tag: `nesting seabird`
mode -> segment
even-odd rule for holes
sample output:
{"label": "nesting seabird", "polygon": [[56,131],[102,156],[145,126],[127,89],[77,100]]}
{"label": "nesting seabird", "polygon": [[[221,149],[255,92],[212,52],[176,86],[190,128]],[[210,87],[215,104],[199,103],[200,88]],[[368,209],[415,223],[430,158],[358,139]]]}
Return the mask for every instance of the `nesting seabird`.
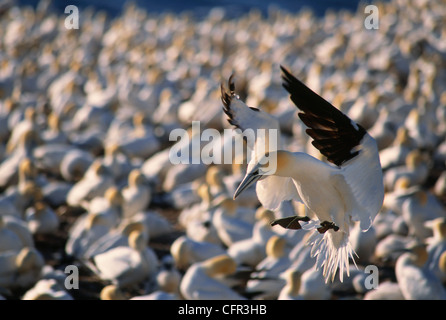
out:
{"label": "nesting seabird", "polygon": [[[306,226],[315,226],[317,230],[308,241],[312,246],[313,255],[317,257],[317,267],[323,267],[324,279],[333,281],[339,267],[341,282],[345,270],[349,276],[349,259],[355,254],[349,242],[349,233],[353,221],[359,221],[361,230],[365,231],[370,227],[383,202],[384,194],[382,171],[376,142],[363,127],[356,123],[297,79],[281,65],[283,82],[283,86],[290,94],[290,98],[300,111],[299,117],[307,127],[306,133],[313,139],[312,143],[327,159],[329,163],[322,161],[302,152],[293,153],[280,149],[280,140],[276,151],[266,148],[264,156],[258,156],[251,161],[244,179],[235,193],[234,198],[251,184],[258,181],[269,188],[257,188],[257,196],[264,207],[274,210],[281,201],[293,199],[302,202],[317,217],[316,222],[311,222],[309,217],[291,217],[275,220],[272,224],[278,224],[286,228],[301,229],[300,221],[309,222]],[[230,123],[240,128],[249,128],[258,121],[264,127],[274,128],[274,121],[265,119],[265,111],[254,112],[235,95],[235,88],[230,77],[230,93],[225,92],[222,86],[222,99],[225,113],[229,115]],[[280,176],[284,180],[272,180]],[[255,144],[266,142],[256,140]],[[276,161],[272,167],[270,161]]]}

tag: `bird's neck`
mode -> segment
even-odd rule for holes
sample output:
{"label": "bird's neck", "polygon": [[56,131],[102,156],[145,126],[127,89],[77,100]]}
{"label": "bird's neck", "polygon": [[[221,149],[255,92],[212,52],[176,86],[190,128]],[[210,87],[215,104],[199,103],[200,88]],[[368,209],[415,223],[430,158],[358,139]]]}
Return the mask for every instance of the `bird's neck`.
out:
{"label": "bird's neck", "polygon": [[310,174],[308,173],[320,174],[322,167],[332,168],[329,165],[305,153],[299,152],[292,153],[287,151],[277,151],[277,166],[276,171],[274,175],[285,177],[291,177],[293,178]]}

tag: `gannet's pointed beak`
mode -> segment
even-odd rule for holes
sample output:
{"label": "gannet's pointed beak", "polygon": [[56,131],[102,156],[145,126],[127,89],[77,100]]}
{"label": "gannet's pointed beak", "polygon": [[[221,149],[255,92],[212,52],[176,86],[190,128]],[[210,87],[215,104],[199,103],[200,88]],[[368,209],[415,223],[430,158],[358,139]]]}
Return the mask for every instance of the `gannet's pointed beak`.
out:
{"label": "gannet's pointed beak", "polygon": [[253,170],[246,174],[243,180],[240,184],[235,192],[233,199],[235,200],[244,190],[257,181],[264,176],[260,173],[260,171],[257,165]]}

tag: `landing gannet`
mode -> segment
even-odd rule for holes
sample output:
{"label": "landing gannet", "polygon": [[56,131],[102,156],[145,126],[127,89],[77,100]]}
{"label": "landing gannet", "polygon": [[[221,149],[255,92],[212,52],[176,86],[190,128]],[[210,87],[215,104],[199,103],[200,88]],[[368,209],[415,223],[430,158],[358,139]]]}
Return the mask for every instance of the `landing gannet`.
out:
{"label": "landing gannet", "polygon": [[[281,149],[279,133],[276,151],[270,141],[257,139],[251,148],[258,151],[260,143],[266,143],[264,156],[256,154],[248,166],[247,173],[235,193],[234,198],[254,182],[259,181],[262,187],[257,186],[257,195],[263,206],[269,209],[276,209],[282,201],[293,199],[304,203],[316,216],[320,223],[315,233],[309,240],[318,267],[323,267],[323,272],[326,282],[333,281],[338,268],[341,270],[339,276],[342,282],[344,270],[349,275],[349,258],[353,258],[354,252],[349,242],[349,232],[352,221],[359,221],[361,230],[368,230],[383,203],[384,191],[382,173],[376,141],[361,127],[294,77],[289,71],[282,67],[283,87],[291,94],[290,98],[302,112],[298,114],[300,118],[308,128],[306,132],[314,140],[312,144],[335,166],[321,161],[305,153],[300,152],[292,153]],[[278,129],[277,122],[265,112],[247,106],[234,91],[235,87],[231,77],[229,81],[230,93],[225,92],[222,84],[222,94],[223,110],[230,118],[230,123],[241,129],[251,128]],[[273,222],[287,228],[300,229],[299,220],[308,222],[311,218],[294,216],[277,220]],[[270,167],[276,168],[275,172]]]}

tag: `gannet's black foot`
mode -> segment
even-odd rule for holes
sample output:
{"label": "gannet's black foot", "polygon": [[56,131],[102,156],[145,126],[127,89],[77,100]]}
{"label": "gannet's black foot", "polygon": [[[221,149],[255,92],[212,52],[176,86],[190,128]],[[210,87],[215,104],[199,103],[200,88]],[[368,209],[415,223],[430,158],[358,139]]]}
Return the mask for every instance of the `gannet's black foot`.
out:
{"label": "gannet's black foot", "polygon": [[333,223],[334,222],[322,221],[324,222],[320,223],[321,227],[317,228],[318,232],[321,233],[325,233],[327,230],[332,229],[335,231],[338,231],[339,229],[340,228]]}
{"label": "gannet's black foot", "polygon": [[295,230],[302,229],[302,227],[298,221],[302,221],[306,222],[310,221],[310,218],[306,216],[303,217],[299,216],[289,216],[291,217],[287,217],[274,220],[271,222],[271,226],[277,225],[277,224],[287,229],[291,229]]}

